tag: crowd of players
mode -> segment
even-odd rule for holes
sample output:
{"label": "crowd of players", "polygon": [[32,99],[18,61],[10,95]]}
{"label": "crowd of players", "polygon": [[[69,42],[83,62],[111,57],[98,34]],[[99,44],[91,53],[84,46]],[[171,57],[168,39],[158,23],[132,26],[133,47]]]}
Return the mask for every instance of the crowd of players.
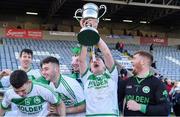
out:
{"label": "crowd of players", "polygon": [[[87,64],[87,53],[88,55],[87,47],[83,45],[75,50],[72,59],[72,63],[73,71],[71,75],[65,75],[60,72],[59,64],[60,64],[57,58],[51,56],[47,57],[41,61],[40,66],[41,67],[40,71],[31,69],[31,64],[33,57],[33,52],[29,49],[23,49],[20,54],[19,58],[21,67],[17,70],[13,71],[9,70],[4,70],[0,72],[0,88],[9,88],[5,93],[0,108],[0,116],[54,116],[121,116],[119,115],[128,116],[166,116],[170,115],[171,109],[171,105],[168,93],[164,84],[161,80],[155,77],[153,73],[151,73],[150,68],[153,61],[153,57],[150,53],[143,51],[139,51],[134,54],[132,58],[133,72],[133,76],[119,81],[117,67],[109,49],[105,42],[101,38],[97,45],[102,55],[96,55],[94,59],[92,56]],[[82,19],[80,22],[81,27],[88,25],[90,25],[97,29],[98,23],[97,19]]]}

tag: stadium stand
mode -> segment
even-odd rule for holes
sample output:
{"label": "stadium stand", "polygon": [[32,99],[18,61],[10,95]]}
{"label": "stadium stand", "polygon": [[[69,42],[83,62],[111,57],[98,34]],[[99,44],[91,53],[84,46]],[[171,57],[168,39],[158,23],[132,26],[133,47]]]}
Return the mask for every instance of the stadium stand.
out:
{"label": "stadium stand", "polygon": [[[70,73],[71,67],[70,62],[71,64],[71,59],[72,53],[70,49],[76,46],[78,42],[74,41],[70,41],[54,40],[47,40],[17,39],[5,38],[1,38],[2,42],[3,40],[3,45],[0,46],[0,66],[1,64],[0,70],[9,68],[10,69],[17,69],[19,65],[19,61],[17,61],[19,53],[23,48],[29,48],[33,50],[34,54],[33,62],[32,67],[36,69],[39,69],[39,64],[41,60],[47,56],[54,56],[58,58],[61,63],[61,68],[62,72],[66,73]],[[169,46],[161,46],[155,45],[154,47],[153,54],[155,59],[158,72],[165,77],[166,77],[173,80],[179,80],[180,78],[180,52],[177,48]],[[140,45],[142,46],[131,44],[126,44],[125,49],[131,54],[139,50],[144,50],[149,51],[149,46],[147,45]],[[115,60],[123,61],[128,58],[126,57],[125,57],[118,51],[114,49],[115,45],[113,44],[108,44],[109,48],[111,48],[111,51],[113,56]]]}

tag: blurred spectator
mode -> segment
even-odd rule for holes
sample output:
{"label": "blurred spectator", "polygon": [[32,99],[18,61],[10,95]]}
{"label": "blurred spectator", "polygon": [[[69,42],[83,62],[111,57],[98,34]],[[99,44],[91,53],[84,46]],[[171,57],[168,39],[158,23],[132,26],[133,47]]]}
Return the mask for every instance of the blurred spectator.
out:
{"label": "blurred spectator", "polygon": [[121,79],[124,80],[128,79],[127,72],[127,70],[125,69],[121,69],[120,74]]}
{"label": "blurred spectator", "polygon": [[153,49],[154,44],[152,43],[150,46],[150,50],[151,54],[152,52],[154,48]]}
{"label": "blurred spectator", "polygon": [[154,73],[154,76],[161,80],[163,82],[164,82],[163,75],[162,75],[158,73]]}
{"label": "blurred spectator", "polygon": [[133,35],[130,31],[128,35],[129,36],[133,36]]}
{"label": "blurred spectator", "polygon": [[174,114],[177,116],[180,116],[180,82],[176,82],[174,86],[170,92],[170,95],[172,95],[172,102]]}
{"label": "blurred spectator", "polygon": [[54,24],[52,30],[54,31],[58,31],[58,25],[56,24]]}
{"label": "blurred spectator", "polygon": [[125,28],[123,31],[123,35],[127,35],[127,32]]}
{"label": "blurred spectator", "polygon": [[156,33],[154,36],[156,39],[158,37]]}
{"label": "blurred spectator", "polygon": [[118,42],[117,41],[116,46],[115,48],[122,53],[124,48],[124,43],[122,42]]}
{"label": "blurred spectator", "polygon": [[[171,80],[166,78],[165,80],[166,88],[167,92],[168,90],[168,95],[169,93],[173,87],[173,82],[172,84]],[[170,101],[171,99],[171,95],[169,95]]]}
{"label": "blurred spectator", "polygon": [[135,35],[139,36],[143,36],[142,32],[139,31],[141,30],[137,30],[136,32],[137,34]]}
{"label": "blurred spectator", "polygon": [[151,65],[151,67],[155,68],[156,70],[156,61],[154,61]]}
{"label": "blurred spectator", "polygon": [[129,54],[127,50],[124,50],[123,54],[126,56],[129,56]]}
{"label": "blurred spectator", "polygon": [[149,37],[148,34],[145,34],[145,37]]}
{"label": "blurred spectator", "polygon": [[19,25],[18,24],[17,29],[21,29],[23,28]]}

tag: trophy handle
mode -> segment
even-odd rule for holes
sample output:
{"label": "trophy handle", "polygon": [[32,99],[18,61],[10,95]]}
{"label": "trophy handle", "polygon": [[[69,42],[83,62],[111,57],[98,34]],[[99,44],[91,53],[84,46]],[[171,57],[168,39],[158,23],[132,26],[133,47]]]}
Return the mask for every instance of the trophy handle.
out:
{"label": "trophy handle", "polygon": [[[79,8],[79,9],[76,10],[74,16],[79,23],[81,21],[79,20],[80,18],[83,18],[81,16],[77,16],[78,13],[82,13],[82,9]],[[79,18],[79,19],[78,18]]]}
{"label": "trophy handle", "polygon": [[106,13],[107,9],[108,8],[104,5],[100,5],[99,10],[103,9],[104,7],[104,12],[102,14],[98,19],[99,19]]}

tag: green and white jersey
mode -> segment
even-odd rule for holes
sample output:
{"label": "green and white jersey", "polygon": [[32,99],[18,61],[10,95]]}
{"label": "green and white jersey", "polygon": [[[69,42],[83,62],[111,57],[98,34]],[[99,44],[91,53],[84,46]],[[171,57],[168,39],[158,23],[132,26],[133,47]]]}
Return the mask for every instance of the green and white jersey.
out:
{"label": "green and white jersey", "polygon": [[[28,76],[29,79],[32,80],[39,78],[41,75],[39,71],[39,69],[30,69],[30,70],[26,72]],[[3,77],[0,81],[0,88],[9,88],[11,84],[10,83],[10,76],[7,76]]]}
{"label": "green and white jersey", "polygon": [[82,76],[82,81],[84,85],[84,90],[86,102],[86,116],[118,116],[119,114],[117,96],[117,91],[118,73],[117,68],[114,66],[111,73],[107,69],[103,74],[96,76],[88,69],[86,71]]}
{"label": "green and white jersey", "polygon": [[25,96],[27,97],[22,97],[15,93],[13,89],[11,89],[7,90],[1,103],[1,108],[6,109],[7,109],[10,104],[14,104],[18,109],[16,110],[18,114],[13,116],[46,116],[48,113],[48,107],[47,105],[48,103],[57,105],[57,104],[61,103],[61,99],[59,98],[58,94],[53,91],[49,86],[47,86],[40,84],[36,83],[32,83],[32,87],[30,92]]}
{"label": "green and white jersey", "polygon": [[39,69],[29,69],[31,70],[27,71],[28,78],[32,80],[39,79],[37,78],[41,77],[41,74]]}
{"label": "green and white jersey", "polygon": [[[55,85],[51,82],[49,83],[50,87],[52,87],[60,96],[64,103],[65,103],[66,107],[71,107],[71,106],[75,107],[81,105],[81,104],[85,104],[85,99],[83,89],[80,84],[76,81],[77,80],[64,75],[60,75],[59,82],[58,80],[58,85],[56,88]],[[72,114],[69,116],[85,116],[85,113],[78,113],[76,114]]]}

